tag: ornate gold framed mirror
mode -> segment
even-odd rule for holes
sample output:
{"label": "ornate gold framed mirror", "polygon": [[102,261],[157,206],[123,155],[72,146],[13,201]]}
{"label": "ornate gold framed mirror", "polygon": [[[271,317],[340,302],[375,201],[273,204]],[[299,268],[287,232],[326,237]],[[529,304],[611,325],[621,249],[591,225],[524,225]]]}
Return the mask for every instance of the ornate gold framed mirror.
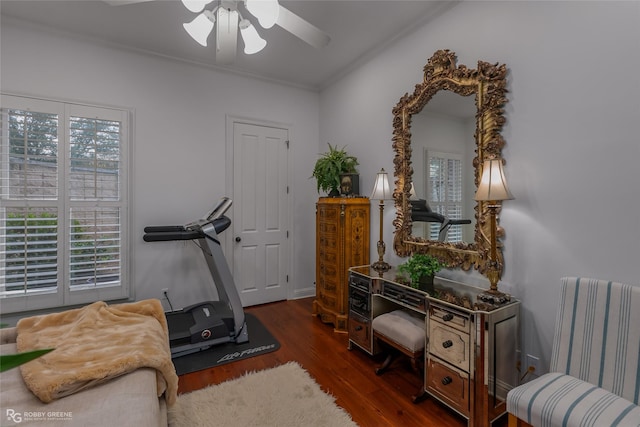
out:
{"label": "ornate gold framed mirror", "polygon": [[[501,133],[504,122],[503,108],[506,103],[506,66],[479,61],[476,69],[470,69],[463,65],[458,65],[455,53],[448,50],[438,50],[428,61],[424,68],[424,81],[416,85],[413,93],[404,95],[393,110],[393,137],[395,186],[394,195],[396,209],[394,249],[398,256],[405,257],[415,252],[432,254],[441,259],[448,267],[468,270],[474,267],[484,274],[490,248],[490,223],[487,202],[476,202],[473,197],[480,181],[484,159],[502,159],[502,149],[505,143]],[[414,172],[412,154],[423,155],[416,140],[422,138],[412,134],[412,122],[418,127],[418,117],[428,110],[435,97],[441,97],[446,91],[448,95],[475,101],[472,107],[468,138],[469,154],[460,153],[461,165],[467,164],[467,180],[460,179],[461,187],[466,183],[467,188],[460,190],[464,199],[461,203],[467,205],[467,218],[457,218],[459,224],[467,224],[469,238],[450,239],[442,236],[442,227],[452,221],[446,215],[452,211],[440,206],[433,210],[428,204],[434,200],[432,195],[424,196],[427,210],[440,215],[439,220],[426,220],[440,227],[440,233],[426,232],[414,233],[414,219],[422,221],[415,200],[424,197],[415,195],[415,188],[423,187],[425,193],[436,193],[435,184],[428,184],[434,167],[425,153],[420,168],[427,169],[424,182],[414,182]],[[501,274],[503,262],[501,238],[505,231],[498,225],[497,234],[497,260]]]}

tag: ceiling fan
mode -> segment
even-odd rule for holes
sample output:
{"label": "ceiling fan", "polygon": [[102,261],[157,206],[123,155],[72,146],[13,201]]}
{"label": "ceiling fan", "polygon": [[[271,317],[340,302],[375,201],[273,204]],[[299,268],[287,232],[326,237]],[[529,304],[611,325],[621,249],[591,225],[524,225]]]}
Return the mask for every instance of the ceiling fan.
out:
{"label": "ceiling fan", "polygon": [[[261,27],[267,29],[277,25],[314,47],[319,48],[326,46],[331,39],[328,35],[310,23],[279,4],[278,0],[181,0],[185,7],[190,11],[198,14],[191,22],[182,24],[188,34],[202,46],[207,47],[207,40],[215,26],[216,30],[216,62],[220,64],[231,64],[236,58],[238,28],[244,43],[244,53],[253,54],[262,50],[268,44],[260,35],[249,19],[241,13],[238,6],[243,5],[246,12],[257,20]],[[103,0],[108,4],[116,6],[146,2],[155,0]],[[211,3],[215,5],[210,9],[205,8]]]}

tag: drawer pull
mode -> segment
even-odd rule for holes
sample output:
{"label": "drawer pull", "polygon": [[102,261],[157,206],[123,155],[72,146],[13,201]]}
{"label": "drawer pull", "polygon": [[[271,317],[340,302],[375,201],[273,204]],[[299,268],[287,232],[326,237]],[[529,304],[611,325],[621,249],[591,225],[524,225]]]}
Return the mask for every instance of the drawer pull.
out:
{"label": "drawer pull", "polygon": [[451,340],[447,340],[442,343],[442,345],[444,348],[448,348],[452,346],[453,346],[453,342]]}
{"label": "drawer pull", "polygon": [[364,328],[360,325],[359,325],[355,327],[355,331],[360,331]]}
{"label": "drawer pull", "polygon": [[446,321],[451,321],[454,317],[454,315],[450,313],[446,313],[448,314],[443,315],[442,319],[444,320],[442,321],[448,322]]}
{"label": "drawer pull", "polygon": [[447,376],[442,379],[442,384],[446,386],[447,385],[451,383],[453,381],[451,377]]}

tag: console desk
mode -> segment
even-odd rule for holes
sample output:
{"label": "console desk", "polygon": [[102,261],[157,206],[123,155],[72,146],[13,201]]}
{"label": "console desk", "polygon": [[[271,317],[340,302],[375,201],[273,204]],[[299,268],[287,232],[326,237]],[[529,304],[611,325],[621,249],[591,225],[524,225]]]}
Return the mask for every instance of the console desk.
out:
{"label": "console desk", "polygon": [[434,279],[434,290],[431,294],[406,286],[395,268],[381,275],[368,266],[349,268],[349,314],[348,318],[349,350],[355,346],[373,356],[380,351],[373,339],[372,320],[378,315],[401,308],[417,313],[425,318],[425,335],[424,386],[422,392],[440,401],[467,419],[469,427],[488,426],[506,412],[506,393],[518,384],[520,303],[515,299],[496,305],[479,302],[476,297],[484,290],[438,277]]}

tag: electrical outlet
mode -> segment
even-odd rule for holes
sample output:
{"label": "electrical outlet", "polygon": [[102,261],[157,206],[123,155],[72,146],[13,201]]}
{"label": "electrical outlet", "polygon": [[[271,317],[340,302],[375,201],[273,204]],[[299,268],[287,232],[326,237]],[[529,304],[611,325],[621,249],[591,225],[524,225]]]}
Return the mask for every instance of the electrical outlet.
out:
{"label": "electrical outlet", "polygon": [[163,288],[162,291],[162,295],[163,297],[167,297],[168,295],[169,289],[167,288]]}
{"label": "electrical outlet", "polygon": [[540,359],[537,357],[527,354],[527,368],[532,367],[534,370],[535,375],[540,375],[542,374],[540,366]]}

